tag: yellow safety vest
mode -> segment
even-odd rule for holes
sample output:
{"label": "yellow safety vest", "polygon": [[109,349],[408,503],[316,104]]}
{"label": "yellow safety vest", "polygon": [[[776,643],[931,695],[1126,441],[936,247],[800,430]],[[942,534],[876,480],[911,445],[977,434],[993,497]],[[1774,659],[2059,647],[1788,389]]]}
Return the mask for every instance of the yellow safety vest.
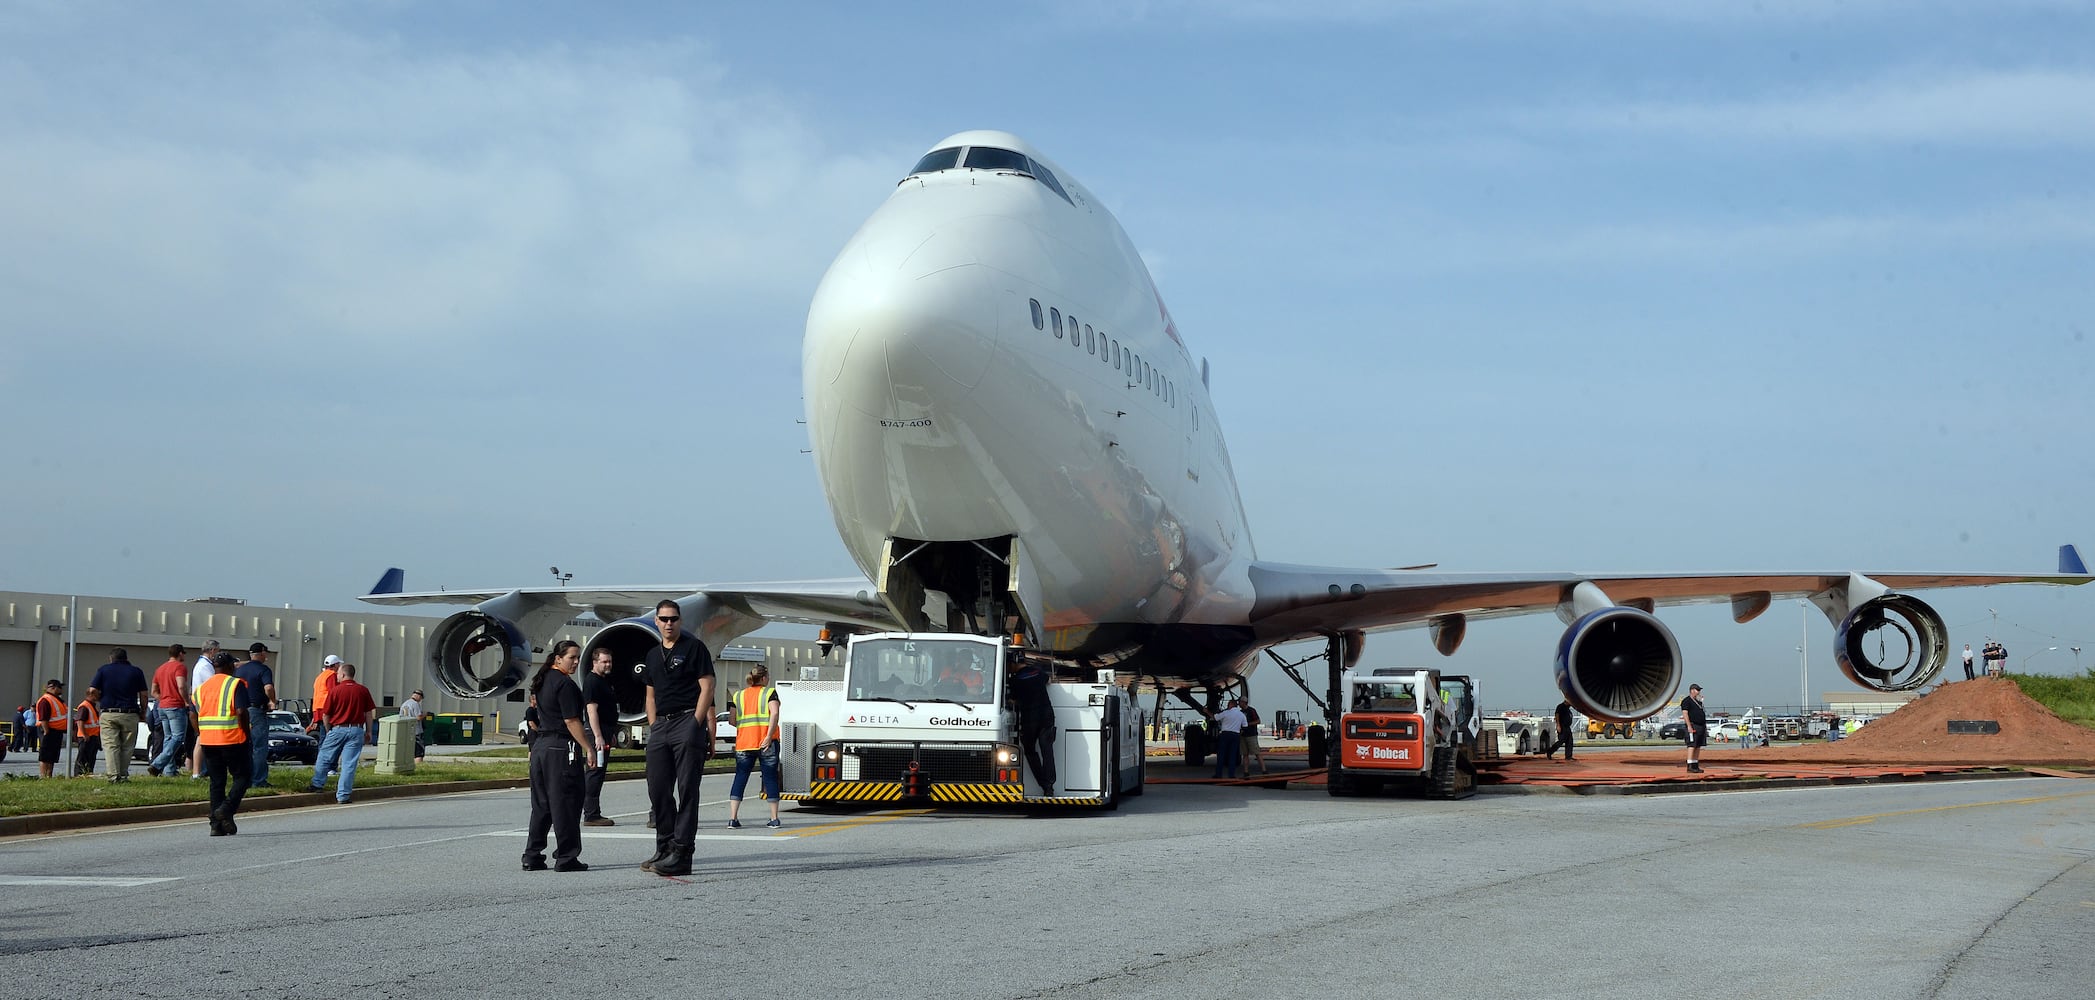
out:
{"label": "yellow safety vest", "polygon": [[770,726],[768,704],[775,695],[776,687],[767,686],[763,687],[746,687],[738,693],[735,699],[737,736],[736,741],[736,751],[763,749]]}
{"label": "yellow safety vest", "polygon": [[244,727],[244,713],[236,713],[236,694],[243,683],[236,678],[225,674],[213,674],[198,690],[199,743],[208,746],[229,746],[244,742],[247,737]]}

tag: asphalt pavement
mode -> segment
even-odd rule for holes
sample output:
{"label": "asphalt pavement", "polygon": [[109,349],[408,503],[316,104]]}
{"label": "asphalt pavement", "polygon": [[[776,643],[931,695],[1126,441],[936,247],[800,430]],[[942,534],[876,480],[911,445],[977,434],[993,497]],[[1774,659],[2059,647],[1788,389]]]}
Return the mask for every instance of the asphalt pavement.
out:
{"label": "asphalt pavement", "polygon": [[761,829],[762,803],[750,802],[743,831],[724,829],[726,779],[708,777],[695,874],[666,880],[636,870],[652,846],[640,782],[613,783],[605,796],[619,827],[584,830],[586,873],[520,872],[526,795],[513,789],[254,814],[233,838],[208,838],[201,819],[0,841],[0,980],[23,997],[539,997],[624,996],[681,988],[726,997],[1288,997],[1315,995],[1486,997],[2084,997],[2095,971],[2087,934],[2095,889],[2095,782],[2045,778],[1644,797],[1482,795],[1462,802],[1331,798],[1317,791],[1160,784],[1111,813],[786,809],[782,832]]}

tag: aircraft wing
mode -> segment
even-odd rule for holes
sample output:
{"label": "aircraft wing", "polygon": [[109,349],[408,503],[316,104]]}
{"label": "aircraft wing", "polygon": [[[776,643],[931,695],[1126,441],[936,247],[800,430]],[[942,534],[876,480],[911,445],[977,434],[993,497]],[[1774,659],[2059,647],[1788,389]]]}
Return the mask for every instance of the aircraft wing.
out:
{"label": "aircraft wing", "polygon": [[451,590],[411,593],[400,591],[398,571],[389,571],[372,592],[359,599],[370,604],[397,606],[425,604],[472,605],[514,595],[525,605],[537,608],[554,606],[592,612],[607,622],[642,614],[661,601],[704,595],[717,604],[764,620],[812,624],[847,623],[880,629],[900,627],[864,578],[847,578],[726,584],[513,588],[498,590]]}
{"label": "aircraft wing", "polygon": [[1251,622],[1261,642],[1279,642],[1354,630],[1373,631],[1434,625],[1438,621],[1494,618],[1573,608],[1576,588],[1591,583],[1615,605],[1642,607],[1731,603],[1735,621],[1749,621],[1776,600],[1819,597],[1850,586],[1857,580],[1873,581],[1889,591],[2036,583],[2078,586],[2093,581],[2070,546],[2061,550],[2061,571],[2052,574],[1941,572],[1856,573],[1849,571],[1696,574],[1462,573],[1350,569],[1255,562],[1249,571],[1254,593]]}

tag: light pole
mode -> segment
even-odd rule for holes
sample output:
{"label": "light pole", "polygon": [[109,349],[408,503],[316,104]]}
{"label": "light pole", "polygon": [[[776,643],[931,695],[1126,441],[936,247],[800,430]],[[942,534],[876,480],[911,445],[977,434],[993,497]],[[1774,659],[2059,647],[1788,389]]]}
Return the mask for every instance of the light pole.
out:
{"label": "light pole", "polygon": [[2052,646],[2034,653],[2027,655],[2022,662],[2025,674],[2027,671],[2027,665],[2031,660],[2051,651],[2055,651],[2060,647]]}
{"label": "light pole", "polygon": [[571,581],[573,575],[571,572],[563,574],[557,566],[549,567],[549,571],[555,579],[557,584],[564,587]]}
{"label": "light pole", "polygon": [[1800,602],[1800,615],[1801,629],[1798,650],[1800,657],[1800,714],[1809,714],[1811,702],[1809,694],[1808,671],[1809,614],[1810,606],[1807,602]]}
{"label": "light pole", "polygon": [[2070,647],[2075,659],[2075,670],[2077,674],[2080,670],[2079,659],[2079,655],[2081,651],[2081,647],[2077,645]]}

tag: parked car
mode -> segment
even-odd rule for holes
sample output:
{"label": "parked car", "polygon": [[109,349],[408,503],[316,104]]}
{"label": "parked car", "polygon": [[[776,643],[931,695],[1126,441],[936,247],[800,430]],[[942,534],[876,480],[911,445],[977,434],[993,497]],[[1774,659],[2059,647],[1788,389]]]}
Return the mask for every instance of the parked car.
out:
{"label": "parked car", "polygon": [[268,714],[269,730],[267,737],[269,741],[268,758],[271,762],[283,760],[294,760],[309,766],[317,761],[318,742],[305,732],[297,714],[289,711],[276,711]]}
{"label": "parked car", "polygon": [[1666,723],[1660,728],[1659,738],[1663,740],[1680,740],[1685,741],[1687,737],[1687,725],[1684,720]]}

